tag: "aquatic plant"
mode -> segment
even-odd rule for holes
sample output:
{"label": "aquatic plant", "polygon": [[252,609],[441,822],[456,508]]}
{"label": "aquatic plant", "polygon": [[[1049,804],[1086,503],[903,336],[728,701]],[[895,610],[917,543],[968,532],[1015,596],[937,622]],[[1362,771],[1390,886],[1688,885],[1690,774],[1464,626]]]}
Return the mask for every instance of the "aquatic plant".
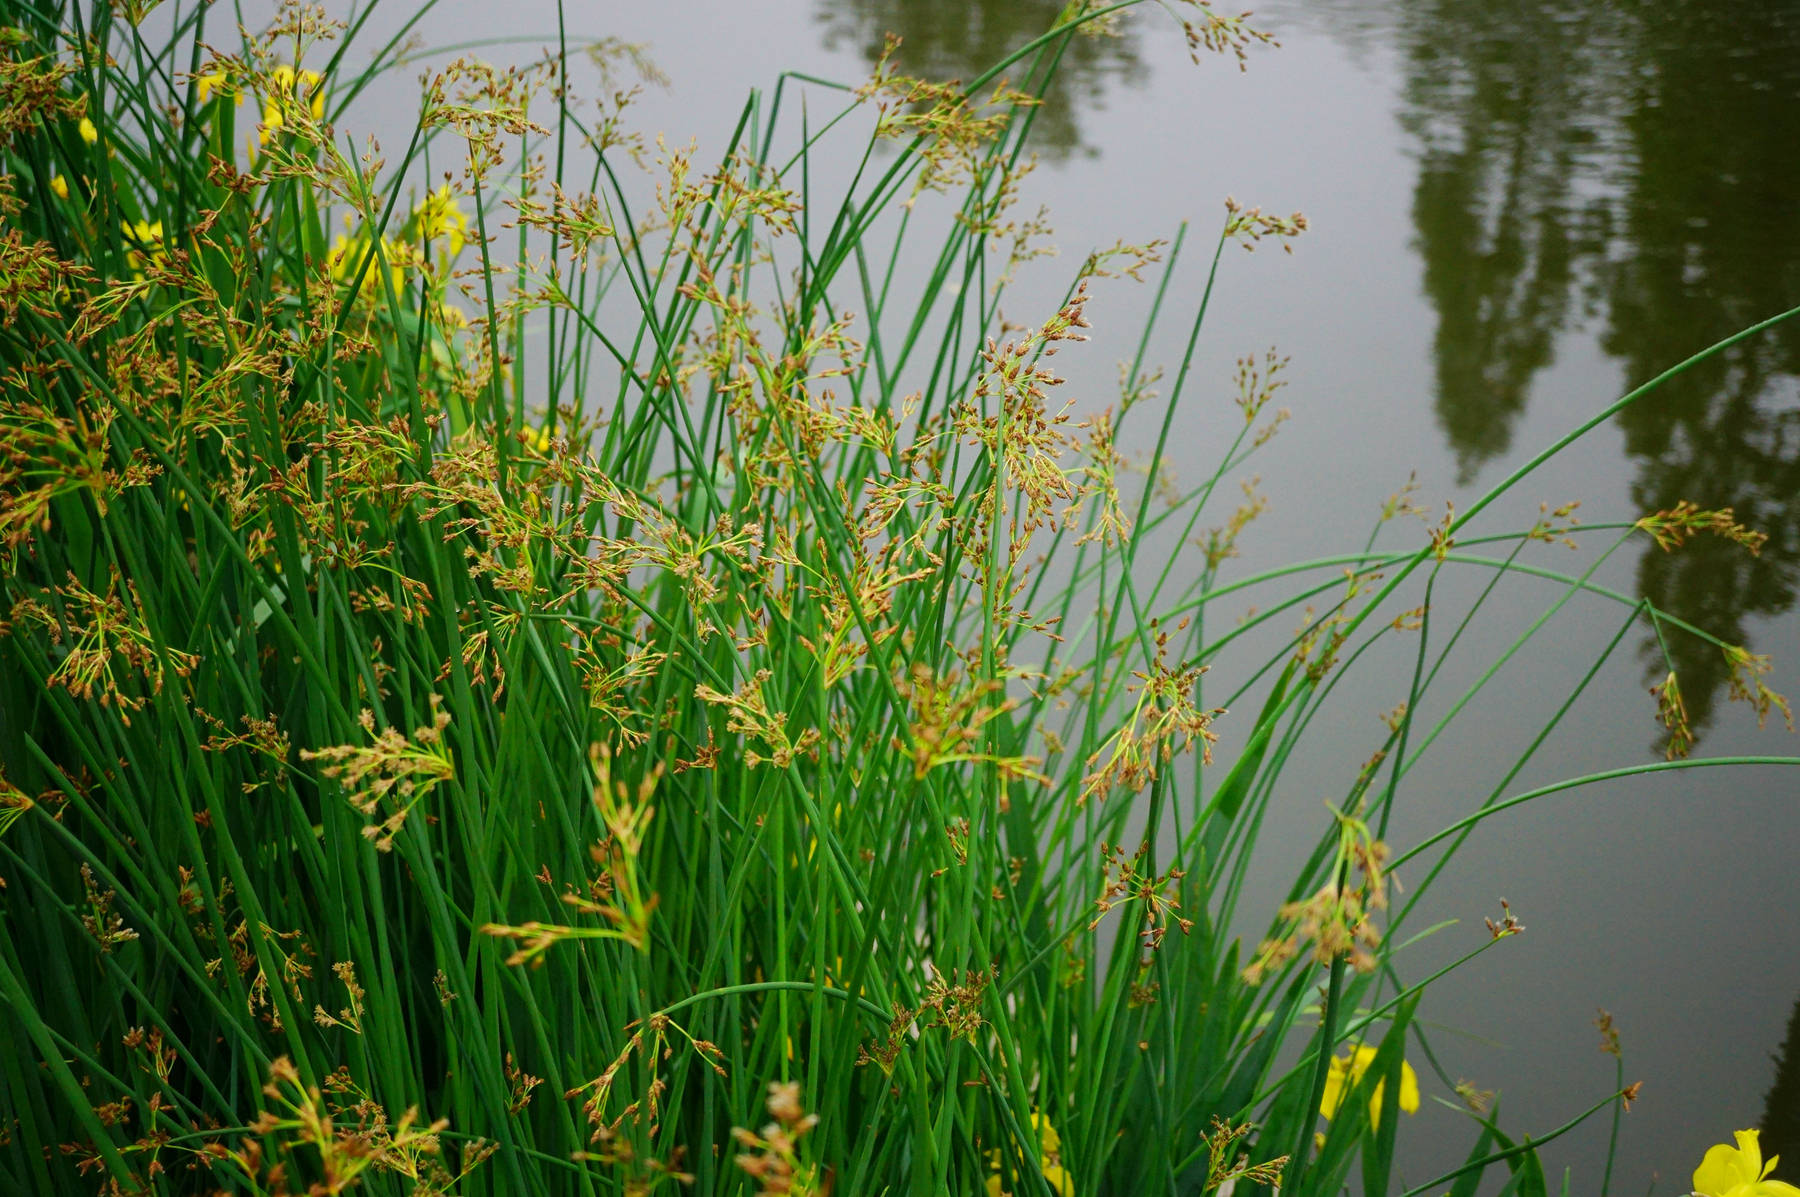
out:
{"label": "aquatic plant", "polygon": [[[1171,383],[1145,363],[1146,327],[1111,404],[1060,399],[1053,357],[1079,351],[1108,280],[1160,270],[1150,324],[1162,318],[1188,237],[1091,253],[1036,325],[999,318],[1009,274],[1043,249],[1043,219],[1020,215],[1035,101],[1072,38],[1128,6],[1070,5],[1057,25],[966,86],[906,76],[895,46],[855,89],[789,76],[749,101],[716,165],[627,131],[634,48],[567,39],[522,67],[457,59],[427,74],[415,129],[398,157],[341,133],[373,75],[413,61],[426,4],[359,74],[345,67],[369,8],[347,28],[301,6],[221,50],[214,7],[5,2],[0,30],[0,429],[0,711],[0,1184],[20,1192],[765,1193],[1338,1192],[1360,1158],[1365,1191],[1389,1189],[1423,995],[1442,970],[1410,978],[1393,933],[1475,823],[1598,778],[1749,761],[1669,759],[1511,793],[1543,735],[1468,816],[1401,852],[1386,843],[1403,776],[1468,697],[1416,725],[1446,657],[1492,589],[1455,614],[1432,597],[1444,570],[1550,576],[1574,599],[1621,602],[1624,622],[1708,639],[1673,616],[1527,559],[1544,542],[1588,536],[1754,539],[1725,512],[1686,508],[1578,527],[1564,508],[1513,534],[1477,529],[1486,501],[1415,531],[1403,490],[1354,552],[1240,577],[1226,572],[1262,504],[1255,493],[1209,532],[1215,498],[1279,427],[1280,356],[1244,359],[1209,471],[1169,451],[1221,253],[1299,237],[1306,221],[1227,201]],[[1259,831],[1326,698],[1359,661],[1390,647],[1416,661],[1407,689],[1345,781],[1259,946],[1243,951],[1234,930]],[[1534,1139],[1510,1139],[1475,1093],[1465,1096],[1476,1140],[1456,1192],[1500,1164],[1524,1194],[1545,1192]],[[1241,57],[1267,36],[1202,4],[1176,7],[1191,48]],[[1758,658],[1718,644],[1759,716],[1786,709]],[[1208,615],[1246,587],[1291,587],[1230,628]],[[1215,660],[1268,634],[1263,663],[1214,683]],[[599,106],[577,100],[571,66],[586,55],[610,81]],[[1672,748],[1688,747],[1677,677],[1659,690]],[[1470,960],[1523,930],[1506,909],[1462,954]],[[791,98],[802,85],[845,105],[819,124]],[[819,183],[825,158],[854,164],[840,192]],[[1545,721],[1557,725],[1619,639]],[[1655,389],[1653,380],[1544,454]]]}

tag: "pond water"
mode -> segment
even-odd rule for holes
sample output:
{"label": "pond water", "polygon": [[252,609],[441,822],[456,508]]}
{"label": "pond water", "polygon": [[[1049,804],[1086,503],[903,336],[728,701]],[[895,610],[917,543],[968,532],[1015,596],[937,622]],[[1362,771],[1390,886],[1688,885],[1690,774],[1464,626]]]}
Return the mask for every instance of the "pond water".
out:
{"label": "pond water", "polygon": [[[1063,258],[1028,271],[1008,314],[1043,316],[1086,249],[1171,234],[1186,219],[1208,240],[1227,194],[1311,220],[1294,254],[1229,255],[1196,371],[1204,397],[1177,433],[1208,463],[1235,357],[1273,344],[1290,357],[1292,421],[1257,467],[1272,505],[1245,545],[1245,569],[1359,546],[1376,506],[1415,472],[1424,502],[1468,504],[1549,441],[1635,384],[1730,332],[1800,302],[1800,3],[1290,0],[1257,14],[1283,47],[1254,53],[1244,74],[1222,59],[1191,65],[1178,30],[1153,9],[1135,15],[1119,39],[1078,42],[1037,125],[1044,158],[1027,196],[1050,205]],[[1615,1014],[1642,1101],[1623,1121],[1614,1191],[1683,1193],[1706,1146],[1756,1124],[1800,1180],[1800,1080],[1764,1111],[1800,984],[1800,928],[1793,879],[1800,834],[1800,781],[1792,771],[1704,771],[1586,789],[1507,814],[1476,833],[1418,921],[1462,920],[1419,950],[1411,975],[1473,944],[1505,895],[1529,931],[1436,988],[1423,1011],[1445,1071],[1500,1093],[1508,1128],[1543,1133],[1609,1091],[1613,1073],[1591,1022],[1599,1006]],[[1800,320],[1690,372],[1532,477],[1514,514],[1529,524],[1537,501],[1583,500],[1586,519],[1627,519],[1686,500],[1734,510],[1769,539],[1760,556],[1708,539],[1671,556],[1633,542],[1599,576],[1777,660],[1776,688],[1800,675],[1800,621],[1793,610],[1800,550]],[[969,78],[1053,19],[1058,0],[670,0],[658,5],[569,6],[571,32],[641,41],[669,79],[636,109],[641,127],[717,147],[751,87],[771,87],[784,67],[854,82],[892,31],[911,72]],[[1582,666],[1617,623],[1616,610],[1595,606],[1561,618],[1532,664],[1500,677],[1461,736],[1435,749],[1406,780],[1399,847],[1468,810],[1493,783]],[[1624,651],[1513,788],[1648,758],[1655,738],[1649,657]],[[1381,692],[1292,777],[1319,783],[1272,815],[1268,885],[1245,900],[1261,921],[1321,825],[1321,807],[1366,754],[1373,713],[1404,696]],[[1727,701],[1717,652],[1672,644],[1703,754],[1796,752],[1796,742]],[[555,0],[467,1],[435,9],[430,41],[509,36],[544,44],[556,30]],[[1403,1130],[1405,1176],[1414,1184],[1460,1159],[1471,1138],[1460,1115],[1429,1103]],[[1072,378],[1101,386],[1132,343],[1143,295],[1109,286],[1091,308],[1096,344]],[[1604,1117],[1544,1150],[1553,1178],[1572,1167],[1574,1191],[1597,1192],[1607,1142]],[[1556,592],[1522,585],[1506,591],[1516,606],[1470,644],[1472,659],[1495,655]],[[411,81],[393,80],[395,113],[411,111]],[[1150,354],[1172,362],[1181,349],[1173,331]]]}

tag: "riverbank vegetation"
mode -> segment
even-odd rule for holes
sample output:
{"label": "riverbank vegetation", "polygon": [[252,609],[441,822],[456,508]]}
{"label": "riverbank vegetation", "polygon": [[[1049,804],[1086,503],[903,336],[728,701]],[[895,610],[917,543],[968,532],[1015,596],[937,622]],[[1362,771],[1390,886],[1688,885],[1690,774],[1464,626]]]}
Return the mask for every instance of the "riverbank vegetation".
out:
{"label": "riverbank vegetation", "polygon": [[[1398,1191],[1548,1191],[1533,1146],[1558,1132],[1438,1071],[1416,1013],[1439,972],[1408,969],[1404,945],[1451,934],[1466,961],[1524,930],[1504,906],[1447,929],[1407,917],[1476,822],[1595,779],[1730,762],[1691,760],[1678,676],[1658,687],[1669,758],[1519,792],[1512,782],[1633,627],[1712,645],[1758,718],[1787,717],[1763,660],[1591,579],[1557,572],[1554,543],[1758,537],[1724,512],[1686,506],[1581,525],[1567,507],[1513,533],[1480,522],[1530,466],[1467,511],[1426,512],[1402,489],[1343,555],[1240,576],[1231,566],[1261,502],[1237,484],[1281,422],[1282,358],[1245,357],[1231,403],[1205,412],[1207,464],[1171,443],[1222,253],[1292,243],[1306,220],[1231,201],[1204,230],[1090,253],[1025,327],[999,317],[1009,275],[1046,244],[1027,176],[1035,102],[1069,45],[1123,14],[1081,8],[982,78],[954,85],[908,77],[901,46],[856,88],[790,76],[750,101],[715,158],[631,132],[632,47],[564,39],[521,67],[421,55],[412,19],[387,43],[300,6],[241,36],[217,6],[5,2],[0,41],[0,429],[0,924],[0,1186],[14,1192],[1043,1194]],[[1439,671],[1501,578],[1530,573],[1558,584],[1532,634],[1568,602],[1617,606],[1620,631],[1464,817],[1418,843],[1387,843],[1406,772],[1464,706]],[[1407,679],[1334,794],[1290,793],[1283,772],[1339,681],[1376,659],[1403,660]],[[1327,798],[1317,840],[1277,910],[1240,903],[1270,807]],[[1456,1104],[1468,1118],[1469,1163],[1446,1177],[1398,1177],[1395,1148],[1422,1099]],[[1150,288],[1150,320],[1184,323],[1188,356],[1160,371],[1144,357],[1151,329],[1085,346],[1105,286]],[[360,98],[380,74],[425,70],[409,143],[379,147],[357,135]],[[1195,58],[1241,62],[1268,39],[1239,16],[1175,5]],[[1127,357],[1112,395],[1067,394],[1057,370],[1078,354]],[[1483,580],[1460,611],[1433,601],[1438,578],[1458,570]],[[1617,1118],[1634,1093],[1611,1029],[1618,1081],[1588,1111]],[[1208,672],[1228,648],[1268,642],[1259,667]],[[599,104],[571,91],[577,62],[606,82]],[[1543,454],[1655,391],[1653,379]],[[1225,600],[1252,587],[1264,598],[1247,620]]]}

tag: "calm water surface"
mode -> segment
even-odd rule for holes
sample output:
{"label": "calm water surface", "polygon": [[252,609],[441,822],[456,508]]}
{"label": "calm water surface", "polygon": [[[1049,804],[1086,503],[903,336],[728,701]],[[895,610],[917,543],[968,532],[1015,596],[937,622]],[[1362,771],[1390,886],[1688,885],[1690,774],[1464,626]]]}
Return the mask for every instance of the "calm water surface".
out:
{"label": "calm water surface", "polygon": [[[1800,11],[1792,2],[1441,0],[1286,0],[1258,14],[1283,43],[1240,74],[1222,60],[1191,66],[1177,30],[1150,11],[1112,40],[1077,42],[1037,123],[1043,161],[1027,197],[1051,205],[1064,258],[1026,275],[1013,309],[1051,300],[1089,247],[1215,227],[1226,193],[1312,220],[1294,255],[1229,256],[1196,377],[1209,382],[1179,433],[1201,463],[1224,429],[1231,360],[1274,343],[1292,357],[1291,422],[1259,467],[1272,506],[1244,551],[1246,569],[1359,545],[1375,507],[1414,471],[1427,502],[1465,505],[1578,420],[1691,352],[1800,300]],[[1422,1013],[1443,1069],[1499,1092],[1510,1130],[1548,1131],[1594,1102],[1613,1082],[1591,1021],[1598,1006],[1615,1013],[1642,1101],[1624,1121],[1614,1191],[1681,1193],[1706,1146],[1756,1124],[1800,1181],[1800,1079],[1777,1085],[1775,1060],[1800,995],[1799,784],[1789,772],[1702,772],[1589,790],[1506,815],[1476,834],[1416,921],[1463,921],[1401,959],[1413,976],[1480,941],[1482,920],[1507,896],[1529,931],[1437,988]],[[1538,500],[1582,499],[1589,520],[1628,518],[1687,499],[1727,507],[1770,538],[1760,557],[1705,539],[1672,556],[1630,545],[1599,577],[1778,660],[1777,688],[1800,675],[1795,594],[1800,543],[1800,321],[1693,370],[1535,476],[1508,527],[1530,522]],[[783,67],[854,81],[893,31],[912,72],[969,78],[1052,20],[1059,0],[674,0],[660,5],[571,5],[572,30],[644,42],[670,79],[639,107],[642,126],[717,147],[751,87],[771,87]],[[1406,779],[1397,845],[1439,828],[1485,795],[1618,620],[1598,605],[1559,620],[1540,655],[1486,693],[1459,737],[1435,748]],[[1644,686],[1661,674],[1643,646],[1620,657],[1513,789],[1649,756],[1655,731]],[[1338,796],[1369,748],[1374,714],[1405,694],[1362,693],[1291,774],[1295,791],[1272,816],[1266,877],[1247,901],[1259,925],[1321,826],[1320,799]],[[1703,753],[1794,753],[1797,744],[1725,701],[1723,662],[1713,650],[1671,642]],[[434,40],[503,35],[546,41],[556,25],[551,0],[491,5],[443,4]],[[1143,294],[1109,287],[1091,308],[1097,342],[1072,378],[1102,388],[1133,341]],[[1462,1116],[1429,1103],[1402,1131],[1411,1184],[1459,1161],[1470,1140]],[[1544,1150],[1553,1176],[1572,1167],[1574,1192],[1598,1192],[1607,1126],[1600,1120]],[[1469,649],[1469,669],[1496,655],[1556,591],[1522,585]],[[410,82],[393,80],[393,112],[411,112]],[[1180,354],[1173,333],[1151,347],[1166,362]]]}

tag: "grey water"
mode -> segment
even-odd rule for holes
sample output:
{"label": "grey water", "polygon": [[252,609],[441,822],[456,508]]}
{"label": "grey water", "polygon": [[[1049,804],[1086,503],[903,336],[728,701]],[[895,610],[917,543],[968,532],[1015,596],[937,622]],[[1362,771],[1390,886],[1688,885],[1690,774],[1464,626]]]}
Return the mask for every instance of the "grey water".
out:
{"label": "grey water", "polygon": [[[1290,357],[1292,420],[1255,467],[1271,506],[1245,539],[1244,570],[1358,546],[1380,501],[1415,475],[1421,502],[1463,508],[1556,437],[1628,389],[1728,333],[1800,302],[1800,2],[1677,0],[1276,0],[1255,17],[1282,42],[1238,71],[1228,59],[1191,64],[1178,29],[1147,5],[1112,39],[1075,42],[1034,129],[1042,158],[1025,198],[1049,205],[1063,258],[1028,269],[1008,315],[1057,292],[1088,248],[1170,235],[1185,220],[1207,241],[1226,195],[1310,218],[1293,254],[1228,255],[1196,367],[1196,405],[1177,435],[1198,462],[1229,430],[1231,362],[1273,344]],[[1509,1131],[1548,1132],[1611,1090],[1614,1070],[1591,1023],[1599,1007],[1613,1012],[1641,1099],[1622,1122],[1613,1191],[1683,1193],[1706,1147],[1752,1125],[1789,1161],[1775,1175],[1800,1181],[1800,1079],[1777,1084],[1776,1053],[1800,1066],[1800,927],[1795,904],[1800,785],[1792,772],[1707,770],[1589,788],[1505,814],[1476,832],[1415,922],[1459,921],[1400,957],[1412,977],[1478,943],[1505,896],[1528,930],[1436,987],[1420,1013],[1444,1072],[1498,1093]],[[1800,321],[1716,357],[1589,436],[1526,482],[1518,517],[1577,498],[1588,521],[1627,520],[1685,499],[1724,508],[1770,538],[1759,556],[1708,538],[1671,555],[1634,541],[1597,578],[1777,660],[1776,688],[1800,678]],[[751,88],[770,89],[783,68],[855,82],[892,31],[909,72],[967,79],[1052,22],[1057,0],[670,0],[660,5],[569,5],[571,33],[641,42],[668,78],[635,108],[639,127],[718,148]],[[1400,848],[1472,809],[1618,623],[1616,608],[1576,604],[1523,667],[1498,677],[1453,736],[1409,772],[1391,839]],[[1661,677],[1641,627],[1513,789],[1652,757],[1656,729],[1647,686]],[[1360,697],[1316,763],[1300,762],[1268,829],[1268,876],[1245,905],[1266,916],[1367,745],[1375,720],[1405,689]],[[1800,744],[1727,700],[1723,658],[1680,638],[1669,643],[1704,754],[1795,753]],[[1472,1136],[1445,1085],[1416,1056],[1428,1101],[1402,1129],[1404,1180],[1415,1184],[1460,1161]],[[445,0],[428,39],[553,39],[556,0],[519,0],[499,23],[488,3]],[[1132,345],[1144,296],[1108,286],[1095,299],[1092,365],[1068,370],[1076,385],[1101,384]],[[1574,1192],[1598,1192],[1608,1145],[1604,1115],[1543,1149],[1553,1186],[1568,1167]],[[1490,660],[1558,591],[1519,585],[1466,652]],[[1181,351],[1175,320],[1150,355],[1171,365]],[[406,114],[408,80],[397,80],[392,102]]]}

